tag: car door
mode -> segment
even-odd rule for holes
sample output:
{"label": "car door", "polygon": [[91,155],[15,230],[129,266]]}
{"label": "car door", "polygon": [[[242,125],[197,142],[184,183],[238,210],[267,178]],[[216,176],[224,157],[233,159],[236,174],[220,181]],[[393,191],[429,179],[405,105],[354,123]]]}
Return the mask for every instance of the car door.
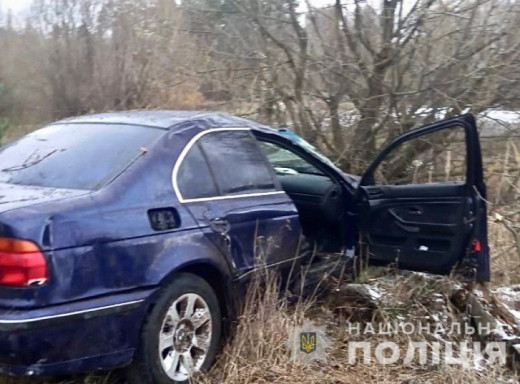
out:
{"label": "car door", "polygon": [[455,267],[468,278],[481,281],[488,281],[490,277],[486,219],[486,194],[483,176],[481,152],[475,120],[471,114],[458,117],[422,127],[403,134],[387,145],[375,159],[361,178],[356,197],[358,223],[365,248],[363,252],[373,264],[394,264],[401,268],[442,274],[449,273]]}
{"label": "car door", "polygon": [[296,258],[299,244],[300,226],[296,208],[290,199],[281,189],[270,166],[249,129],[235,128],[220,128],[205,131],[193,138],[185,148],[174,170],[174,187],[179,199],[189,210],[205,233],[224,254],[229,258],[238,276],[257,266],[276,265],[283,267]]}

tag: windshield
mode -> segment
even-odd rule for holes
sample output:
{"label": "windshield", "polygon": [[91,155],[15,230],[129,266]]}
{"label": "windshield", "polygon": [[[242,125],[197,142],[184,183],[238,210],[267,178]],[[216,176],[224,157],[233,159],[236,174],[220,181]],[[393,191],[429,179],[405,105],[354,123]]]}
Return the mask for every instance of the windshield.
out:
{"label": "windshield", "polygon": [[334,163],[331,160],[321,153],[313,146],[295,133],[287,129],[279,129],[278,131],[282,134],[288,137],[302,147],[316,156],[325,163],[332,167],[335,167]]}
{"label": "windshield", "polygon": [[150,146],[164,131],[159,129],[128,125],[85,124],[59,124],[49,126],[38,130],[10,144],[0,148],[0,182],[12,184],[71,189],[93,190],[103,185],[117,175]]}
{"label": "windshield", "polygon": [[293,152],[274,143],[260,141],[259,144],[263,149],[269,161],[275,170],[277,174],[284,175],[301,173],[323,175],[323,173],[310,163]]}

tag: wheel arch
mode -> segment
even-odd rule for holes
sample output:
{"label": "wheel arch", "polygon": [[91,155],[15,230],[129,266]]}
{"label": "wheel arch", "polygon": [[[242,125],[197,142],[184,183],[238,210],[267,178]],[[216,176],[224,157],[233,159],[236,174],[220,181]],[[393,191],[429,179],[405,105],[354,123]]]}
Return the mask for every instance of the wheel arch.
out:
{"label": "wheel arch", "polygon": [[175,276],[181,273],[189,273],[198,276],[207,282],[211,287],[215,293],[218,299],[223,319],[227,319],[232,315],[231,302],[232,304],[231,289],[232,281],[226,274],[210,263],[202,261],[203,262],[196,262],[191,264],[185,265],[174,271],[163,280],[166,281],[170,281],[175,278]]}
{"label": "wheel arch", "polygon": [[231,275],[227,274],[209,261],[205,260],[200,260],[178,266],[163,277],[158,284],[158,288],[150,299],[146,313],[150,313],[153,307],[154,299],[160,294],[161,288],[166,286],[174,280],[179,274],[187,273],[195,275],[201,278],[208,283],[215,293],[219,302],[221,312],[224,324],[228,323],[234,312],[233,308],[232,285]]}

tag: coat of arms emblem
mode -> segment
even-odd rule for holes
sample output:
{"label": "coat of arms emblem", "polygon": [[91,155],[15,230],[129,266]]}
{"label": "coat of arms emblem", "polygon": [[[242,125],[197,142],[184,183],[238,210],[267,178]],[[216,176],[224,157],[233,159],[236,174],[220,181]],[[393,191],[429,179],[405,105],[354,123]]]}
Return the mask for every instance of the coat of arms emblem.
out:
{"label": "coat of arms emblem", "polygon": [[300,350],[303,352],[308,354],[313,352],[316,351],[316,332],[300,332]]}
{"label": "coat of arms emblem", "polygon": [[317,360],[319,361],[326,362],[327,356],[326,350],[330,347],[332,343],[326,332],[325,326],[320,326],[315,324],[307,318],[299,325],[294,325],[290,331],[289,338],[285,343],[291,352],[291,361],[300,361],[307,365],[308,365]]}

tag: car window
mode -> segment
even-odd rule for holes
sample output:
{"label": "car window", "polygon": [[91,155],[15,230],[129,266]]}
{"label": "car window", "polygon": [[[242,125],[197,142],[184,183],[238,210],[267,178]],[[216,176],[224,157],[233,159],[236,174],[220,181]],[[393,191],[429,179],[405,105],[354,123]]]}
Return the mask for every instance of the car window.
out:
{"label": "car window", "polygon": [[331,167],[335,167],[335,164],[328,158],[323,154],[316,149],[315,147],[293,132],[287,129],[279,129],[278,131],[283,135],[288,137],[294,142],[300,146],[304,148],[325,163]]}
{"label": "car window", "polygon": [[206,157],[215,177],[218,186],[222,194],[227,195],[248,193],[253,192],[263,192],[277,189],[272,172],[264,156],[252,135],[246,130],[227,130],[225,131],[217,131],[209,133],[201,137],[198,142]]}
{"label": "car window", "polygon": [[323,175],[323,173],[313,165],[293,152],[273,143],[259,141],[260,145],[266,154],[269,161],[275,170],[277,174],[283,175],[292,174],[297,174],[301,173],[306,174],[310,174]]}
{"label": "car window", "polygon": [[40,129],[0,149],[0,182],[22,185],[87,190],[95,189],[103,185],[117,175],[150,146],[164,131],[159,129],[129,125],[91,124],[57,124]]}
{"label": "car window", "polygon": [[219,195],[216,185],[206,161],[197,143],[195,144],[188,152],[179,169],[178,178],[178,186],[183,198],[190,199],[210,197]]}
{"label": "car window", "polygon": [[456,126],[425,134],[419,137],[405,142],[390,152],[376,169],[374,174],[376,185],[397,185],[452,182],[464,182],[467,176],[465,132],[463,127]]}

